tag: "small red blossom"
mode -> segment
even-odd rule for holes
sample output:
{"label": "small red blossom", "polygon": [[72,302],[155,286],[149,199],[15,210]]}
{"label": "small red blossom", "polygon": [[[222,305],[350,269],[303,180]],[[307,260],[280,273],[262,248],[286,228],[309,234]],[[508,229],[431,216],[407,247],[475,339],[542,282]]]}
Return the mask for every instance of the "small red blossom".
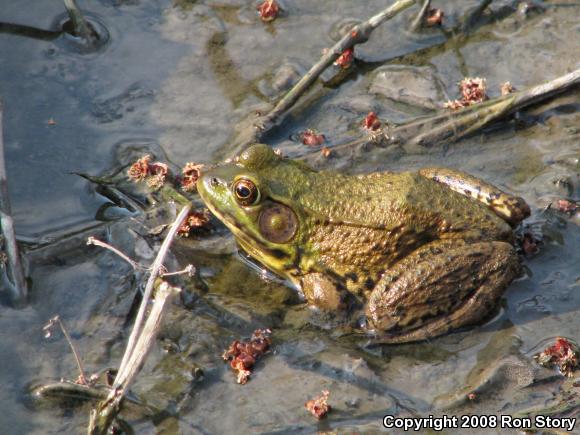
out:
{"label": "small red blossom", "polygon": [[381,126],[381,123],[377,115],[374,111],[370,111],[367,115],[363,121],[363,125],[366,129],[374,131],[378,130]]}
{"label": "small red blossom", "polygon": [[477,399],[477,395],[476,394],[472,392],[467,395],[468,400],[473,401]]}
{"label": "small red blossom", "polygon": [[166,177],[168,173],[168,165],[164,163],[156,162],[149,164],[149,170],[150,176],[147,180],[148,186],[153,189],[158,189],[163,186],[166,180]]}
{"label": "small red blossom", "polygon": [[354,60],[354,49],[352,48],[347,48],[347,49],[343,51],[341,55],[337,58],[334,64],[344,69],[348,69],[352,64]]}
{"label": "small red blossom", "polygon": [[202,164],[198,164],[191,162],[187,162],[182,171],[181,186],[183,190],[187,192],[193,192],[196,188],[196,183],[199,178],[201,174]]}
{"label": "small red blossom", "polygon": [[430,8],[427,13],[427,18],[426,16],[425,22],[426,26],[430,27],[438,25],[441,25],[444,17],[444,13],[441,9],[435,8]]}
{"label": "small red blossom", "polygon": [[580,210],[580,204],[568,200],[562,199],[560,199],[551,204],[551,205],[554,209],[562,213],[568,214],[571,215]]}
{"label": "small red blossom", "polygon": [[325,137],[323,134],[319,134],[314,130],[308,129],[300,134],[300,139],[304,145],[313,146],[317,146],[322,145],[325,141]]}
{"label": "small red blossom", "polygon": [[190,212],[182,224],[177,231],[177,234],[182,237],[188,237],[196,229],[206,228],[209,226],[210,216],[208,210],[194,210]]}
{"label": "small red blossom", "polygon": [[486,80],[482,78],[477,77],[475,78],[465,78],[460,82],[459,87],[464,101],[472,104],[479,103],[487,99],[486,90]]}
{"label": "small red blossom", "polygon": [[266,0],[257,6],[261,20],[265,22],[269,22],[275,20],[280,12],[280,8],[276,0]]}
{"label": "small red blossom", "polygon": [[554,345],[548,347],[542,352],[534,356],[538,363],[546,367],[552,367],[556,366],[564,376],[572,377],[574,372],[579,366],[579,361],[580,353],[578,347],[565,338],[558,337]]}
{"label": "small red blossom", "polygon": [[321,396],[317,397],[306,402],[305,405],[306,409],[314,416],[318,419],[322,419],[331,411],[331,407],[328,403],[329,394],[330,394],[328,390],[323,390]]}
{"label": "small red blossom", "polygon": [[500,91],[502,96],[504,96],[514,92],[516,90],[515,89],[512,84],[508,81],[501,85]]}
{"label": "small red blossom", "polygon": [[455,110],[475,104],[480,103],[487,99],[486,89],[486,80],[482,78],[477,77],[475,78],[464,78],[459,84],[459,88],[462,96],[462,100],[454,100],[444,103],[444,107],[453,110]]}
{"label": "small red blossom", "polygon": [[269,336],[271,333],[271,329],[259,329],[254,331],[249,342],[242,342],[238,340],[233,341],[227,350],[223,353],[222,357],[225,361],[229,361],[231,368],[237,371],[237,383],[242,384],[247,383],[253,368],[258,359],[260,358],[270,349],[271,343]]}
{"label": "small red blossom", "polygon": [[146,179],[146,177],[150,175],[149,164],[151,159],[151,155],[145,155],[134,163],[130,167],[127,172],[128,177],[133,181],[138,182],[142,181]]}

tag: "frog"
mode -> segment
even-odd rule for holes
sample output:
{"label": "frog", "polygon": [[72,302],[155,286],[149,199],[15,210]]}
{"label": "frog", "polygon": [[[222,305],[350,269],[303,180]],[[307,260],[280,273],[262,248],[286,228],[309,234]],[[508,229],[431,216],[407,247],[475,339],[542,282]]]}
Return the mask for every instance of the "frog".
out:
{"label": "frog", "polygon": [[265,144],[254,144],[229,161],[205,171],[197,181],[198,193],[211,212],[230,229],[239,245],[249,256],[301,290],[306,303],[321,312],[360,312],[357,323],[367,332],[380,337],[382,343],[402,343],[430,339],[482,321],[493,312],[507,287],[521,272],[521,263],[514,242],[514,228],[531,213],[525,200],[458,169],[430,167],[414,171],[377,172],[353,175],[331,170],[316,170],[299,160],[284,157]]}

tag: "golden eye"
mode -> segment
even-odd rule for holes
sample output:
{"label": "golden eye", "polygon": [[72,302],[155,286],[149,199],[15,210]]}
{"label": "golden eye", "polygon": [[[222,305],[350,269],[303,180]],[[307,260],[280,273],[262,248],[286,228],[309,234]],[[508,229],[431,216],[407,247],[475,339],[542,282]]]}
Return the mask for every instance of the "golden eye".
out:
{"label": "golden eye", "polygon": [[233,187],[233,191],[237,201],[244,206],[254,205],[259,201],[260,197],[259,191],[255,184],[251,181],[247,179],[239,179],[234,183]]}

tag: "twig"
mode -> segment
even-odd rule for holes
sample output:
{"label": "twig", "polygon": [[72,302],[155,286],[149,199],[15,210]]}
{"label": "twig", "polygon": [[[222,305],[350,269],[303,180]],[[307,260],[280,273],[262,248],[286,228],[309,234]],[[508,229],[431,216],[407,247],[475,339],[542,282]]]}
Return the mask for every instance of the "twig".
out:
{"label": "twig", "polygon": [[[138,313],[136,317],[132,332],[129,338],[127,345],[126,350],[119,368],[119,373],[126,369],[126,365],[135,345],[137,338],[141,333],[141,328],[147,307],[155,282],[172,241],[179,228],[187,216],[191,208],[191,203],[183,208],[170,228],[166,237],[163,242],[151,268],[151,272],[145,288],[143,296]],[[116,380],[113,388],[118,388],[119,384]]]}
{"label": "twig", "polygon": [[11,287],[12,297],[15,302],[25,301],[28,291],[17,244],[16,239],[11,211],[8,188],[5,162],[3,136],[3,104],[0,100],[0,223],[5,242],[5,247],[8,260],[9,275],[13,282]]}
{"label": "twig", "polygon": [[169,286],[166,282],[162,282],[158,287],[155,300],[148,317],[143,325],[143,321],[156,280],[159,274],[170,245],[178,230],[186,218],[191,208],[191,204],[187,204],[181,211],[171,226],[165,239],[153,263],[136,319],[130,336],[116,377],[109,395],[105,401],[99,403],[96,408],[91,411],[88,433],[92,435],[105,435],[119,411],[122,400],[131,383],[141,367],[158,331],[169,298],[177,289]]}
{"label": "twig", "polygon": [[50,319],[48,323],[43,327],[43,330],[46,331],[46,335],[48,338],[51,334],[51,330],[55,324],[58,324],[73,353],[79,372],[79,380],[82,385],[89,385],[88,380],[86,376],[83,364],[79,355],[68,332],[59,316],[57,315]]}
{"label": "twig", "polygon": [[321,58],[276,105],[272,110],[258,119],[248,137],[242,137],[235,151],[236,155],[244,148],[252,143],[259,141],[265,134],[281,121],[288,111],[325,70],[346,50],[367,41],[374,30],[384,22],[396,16],[401,12],[415,4],[415,0],[397,0],[394,4],[366,21],[355,26],[331,48],[325,52]]}
{"label": "twig", "polygon": [[101,247],[111,251],[124,260],[132,266],[134,270],[150,270],[150,267],[144,266],[137,262],[132,259],[122,252],[116,248],[110,245],[91,236],[87,238],[87,245],[93,245]]}
{"label": "twig", "polygon": [[412,32],[417,32],[425,23],[429,9],[431,4],[431,0],[424,0],[420,10],[415,18],[412,23],[410,28]]}
{"label": "twig", "polygon": [[81,38],[89,45],[94,45],[98,41],[99,37],[91,25],[87,22],[82,13],[75,0],[64,0],[64,5],[67,11],[73,27],[74,36]]}
{"label": "twig", "polygon": [[131,351],[127,348],[124,355],[129,357],[123,368],[120,368],[112,388],[106,400],[98,404],[96,408],[91,413],[88,433],[92,435],[103,434],[107,434],[110,426],[120,409],[121,402],[132,381],[142,366],[147,354],[153,343],[160,326],[166,307],[171,295],[180,290],[170,286],[165,282],[161,282],[157,289],[155,301],[139,336],[137,341]]}
{"label": "twig", "polygon": [[[419,147],[428,147],[445,140],[456,141],[477,131],[490,124],[529,106],[552,97],[580,84],[580,69],[548,82],[534,86],[525,90],[493,99],[452,112],[446,110],[431,116],[425,117],[388,129],[383,130],[382,133],[360,138],[332,147],[331,150],[337,151],[371,143],[400,144],[409,152]],[[319,155],[321,151],[317,151],[301,156],[304,158]]]}
{"label": "twig", "polygon": [[[114,253],[121,258],[127,262],[132,266],[134,270],[151,271],[152,267],[145,266],[135,261],[119,250],[111,245],[110,245],[91,236],[87,238],[87,245],[93,245],[101,247],[106,249]],[[159,276],[162,277],[173,276],[185,274],[192,276],[195,272],[195,268],[192,264],[188,264],[184,269],[178,271],[170,272],[162,272],[165,270],[165,266],[161,266]]]}

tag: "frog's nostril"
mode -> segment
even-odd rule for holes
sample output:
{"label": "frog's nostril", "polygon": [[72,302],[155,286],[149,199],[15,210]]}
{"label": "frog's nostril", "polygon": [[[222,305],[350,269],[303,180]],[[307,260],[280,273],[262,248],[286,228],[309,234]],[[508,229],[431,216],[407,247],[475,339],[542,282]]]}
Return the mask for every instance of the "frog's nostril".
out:
{"label": "frog's nostril", "polygon": [[210,180],[210,185],[213,187],[215,187],[219,185],[219,181],[216,177],[212,177]]}

